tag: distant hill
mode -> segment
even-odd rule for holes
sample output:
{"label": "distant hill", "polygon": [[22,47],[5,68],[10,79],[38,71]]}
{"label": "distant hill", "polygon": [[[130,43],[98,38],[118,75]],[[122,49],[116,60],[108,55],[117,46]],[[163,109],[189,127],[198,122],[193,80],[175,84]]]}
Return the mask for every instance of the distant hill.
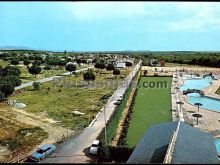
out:
{"label": "distant hill", "polygon": [[0,50],[35,50],[33,49],[28,47],[22,46],[0,46]]}

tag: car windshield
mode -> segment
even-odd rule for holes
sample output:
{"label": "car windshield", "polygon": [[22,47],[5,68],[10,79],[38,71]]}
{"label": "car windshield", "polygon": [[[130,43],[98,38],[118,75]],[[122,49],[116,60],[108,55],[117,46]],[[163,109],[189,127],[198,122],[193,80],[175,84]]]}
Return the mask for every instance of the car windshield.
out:
{"label": "car windshield", "polygon": [[96,144],[92,144],[92,147],[98,147],[98,145]]}
{"label": "car windshield", "polygon": [[42,154],[45,152],[41,149],[39,149],[35,152]]}

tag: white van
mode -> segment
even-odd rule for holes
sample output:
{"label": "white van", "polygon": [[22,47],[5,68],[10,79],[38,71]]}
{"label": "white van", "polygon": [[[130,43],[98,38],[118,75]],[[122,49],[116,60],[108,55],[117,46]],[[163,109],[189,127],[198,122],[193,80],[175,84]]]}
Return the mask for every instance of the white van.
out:
{"label": "white van", "polygon": [[90,154],[97,155],[98,150],[99,146],[99,140],[94,140],[90,148],[89,152]]}

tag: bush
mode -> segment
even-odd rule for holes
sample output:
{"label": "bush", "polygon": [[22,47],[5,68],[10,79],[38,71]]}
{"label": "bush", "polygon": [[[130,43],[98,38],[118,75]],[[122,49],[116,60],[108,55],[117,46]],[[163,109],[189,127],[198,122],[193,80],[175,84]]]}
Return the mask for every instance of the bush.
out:
{"label": "bush", "polygon": [[35,90],[40,90],[40,82],[33,82],[34,91]]}
{"label": "bush", "polygon": [[109,146],[109,150],[110,154],[112,160],[115,160],[121,162],[126,162],[132,153],[134,149],[135,148],[121,147]]}
{"label": "bush", "polygon": [[0,93],[0,103],[2,100],[3,102],[5,98],[5,94],[1,92]]}
{"label": "bush", "polygon": [[98,151],[98,161],[101,162],[110,162],[111,160],[111,155],[109,149],[109,147],[104,145],[100,145],[100,147]]}

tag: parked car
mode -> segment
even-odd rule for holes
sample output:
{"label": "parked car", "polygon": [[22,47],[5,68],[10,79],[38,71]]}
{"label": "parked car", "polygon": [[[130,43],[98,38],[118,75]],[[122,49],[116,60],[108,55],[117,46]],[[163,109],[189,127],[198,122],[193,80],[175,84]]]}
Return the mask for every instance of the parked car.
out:
{"label": "parked car", "polygon": [[56,150],[56,146],[51,144],[45,144],[40,147],[34,152],[33,152],[29,158],[33,161],[41,161],[39,160],[43,159],[49,155],[54,151]]}
{"label": "parked car", "polygon": [[89,153],[93,155],[97,155],[99,147],[99,142],[100,144],[99,140],[94,140],[90,148]]}

